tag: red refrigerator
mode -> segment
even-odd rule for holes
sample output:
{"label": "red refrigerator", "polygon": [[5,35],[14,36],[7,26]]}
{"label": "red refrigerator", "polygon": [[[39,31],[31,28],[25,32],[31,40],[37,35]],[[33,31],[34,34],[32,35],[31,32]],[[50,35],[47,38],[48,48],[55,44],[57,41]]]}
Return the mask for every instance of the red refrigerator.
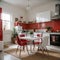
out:
{"label": "red refrigerator", "polygon": [[3,49],[3,36],[2,25],[2,21],[1,16],[2,12],[2,8],[0,8],[0,53]]}

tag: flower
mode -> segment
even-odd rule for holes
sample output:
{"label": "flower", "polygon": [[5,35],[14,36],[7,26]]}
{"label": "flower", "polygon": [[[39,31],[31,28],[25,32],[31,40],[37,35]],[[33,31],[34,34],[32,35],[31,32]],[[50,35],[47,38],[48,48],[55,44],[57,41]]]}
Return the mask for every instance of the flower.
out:
{"label": "flower", "polygon": [[33,34],[32,30],[30,33],[31,34]]}
{"label": "flower", "polygon": [[46,28],[48,33],[48,31],[51,31],[52,27],[48,26]]}

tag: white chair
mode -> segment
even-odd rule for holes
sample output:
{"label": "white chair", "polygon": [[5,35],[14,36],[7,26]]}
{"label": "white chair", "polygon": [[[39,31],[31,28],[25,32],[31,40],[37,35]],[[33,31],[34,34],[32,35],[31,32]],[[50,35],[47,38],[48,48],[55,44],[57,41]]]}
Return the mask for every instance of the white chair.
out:
{"label": "white chair", "polygon": [[42,43],[41,47],[43,51],[43,52],[47,52],[48,54],[48,48],[47,50],[48,42],[49,36],[46,36],[42,38]]}
{"label": "white chair", "polygon": [[[39,47],[42,43],[41,39],[42,40],[41,38],[40,39],[34,40],[33,44],[34,46],[33,51],[35,49],[35,45],[37,45],[38,49],[39,52]],[[34,36],[36,37],[41,37],[42,37],[42,33],[39,33]]]}

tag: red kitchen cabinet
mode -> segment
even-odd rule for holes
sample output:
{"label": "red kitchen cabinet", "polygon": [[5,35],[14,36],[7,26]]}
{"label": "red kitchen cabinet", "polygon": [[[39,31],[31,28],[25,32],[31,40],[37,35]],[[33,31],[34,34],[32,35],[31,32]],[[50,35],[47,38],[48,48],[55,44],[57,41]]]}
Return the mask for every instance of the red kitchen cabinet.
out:
{"label": "red kitchen cabinet", "polygon": [[20,26],[22,26],[22,29],[26,29],[26,24],[24,23],[19,23]]}
{"label": "red kitchen cabinet", "polygon": [[2,28],[2,19],[1,18],[2,8],[0,8],[0,41],[4,40],[3,39],[3,35]]}
{"label": "red kitchen cabinet", "polygon": [[[55,31],[59,30],[60,32],[60,19],[55,19],[57,20],[53,20],[49,22],[44,22],[45,27],[44,28],[48,26],[52,27],[52,30]],[[42,22],[41,24],[43,24]],[[42,28],[42,27],[41,26],[41,28]]]}
{"label": "red kitchen cabinet", "polygon": [[26,23],[22,23],[21,25],[23,29],[27,29],[27,24]]}
{"label": "red kitchen cabinet", "polygon": [[38,23],[30,23],[29,25],[29,29],[39,29],[40,28],[40,24]]}
{"label": "red kitchen cabinet", "polygon": [[54,21],[54,29],[55,31],[59,30],[60,32],[60,18],[58,21],[58,19]]}
{"label": "red kitchen cabinet", "polygon": [[[27,30],[34,29],[32,30],[40,29],[44,29],[46,28],[45,27],[49,26],[52,27],[52,31],[56,31],[59,30],[60,32],[60,20],[54,20],[47,22],[45,22],[41,23],[43,22],[39,23],[28,23],[30,24],[23,23],[19,23],[20,26],[22,26],[22,28]],[[46,25],[44,27],[44,28],[42,27],[42,24]],[[1,26],[0,29],[2,29]],[[1,22],[0,24],[2,25]]]}
{"label": "red kitchen cabinet", "polygon": [[19,26],[17,25],[22,26],[22,29],[27,29],[27,24],[25,23],[18,22],[17,24],[15,21],[14,26]]}
{"label": "red kitchen cabinet", "polygon": [[19,23],[20,26],[22,26],[22,28],[27,30],[32,29],[40,29],[41,27],[40,23],[28,23],[30,24],[23,23]]}
{"label": "red kitchen cabinet", "polygon": [[23,24],[24,23],[20,23],[19,21],[19,25],[22,26]]}
{"label": "red kitchen cabinet", "polygon": [[46,28],[48,26],[53,28],[54,30],[54,21],[50,21],[48,22],[44,22],[45,26],[44,28]]}
{"label": "red kitchen cabinet", "polygon": [[40,23],[30,23],[25,25],[28,26],[25,28],[29,30],[30,29],[40,29],[41,27]]}

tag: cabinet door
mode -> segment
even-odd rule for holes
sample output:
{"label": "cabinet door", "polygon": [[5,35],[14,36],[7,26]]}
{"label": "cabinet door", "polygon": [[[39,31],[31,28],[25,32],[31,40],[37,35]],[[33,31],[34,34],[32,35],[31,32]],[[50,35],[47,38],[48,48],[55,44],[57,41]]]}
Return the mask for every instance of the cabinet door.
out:
{"label": "cabinet door", "polygon": [[55,31],[59,30],[60,32],[60,18],[58,21],[58,18],[55,22],[54,20],[54,29]]}
{"label": "cabinet door", "polygon": [[2,22],[1,18],[2,8],[0,8],[0,40],[1,42],[3,37],[2,36]]}
{"label": "cabinet door", "polygon": [[1,42],[3,37],[2,36],[3,33],[2,32],[2,20],[0,18],[0,40]]}
{"label": "cabinet door", "polygon": [[38,23],[33,23],[29,24],[29,29],[40,29],[40,24]]}
{"label": "cabinet door", "polygon": [[22,26],[23,29],[27,29],[27,27],[28,25],[23,23]]}
{"label": "cabinet door", "polygon": [[2,31],[0,31],[0,41],[2,41]]}

